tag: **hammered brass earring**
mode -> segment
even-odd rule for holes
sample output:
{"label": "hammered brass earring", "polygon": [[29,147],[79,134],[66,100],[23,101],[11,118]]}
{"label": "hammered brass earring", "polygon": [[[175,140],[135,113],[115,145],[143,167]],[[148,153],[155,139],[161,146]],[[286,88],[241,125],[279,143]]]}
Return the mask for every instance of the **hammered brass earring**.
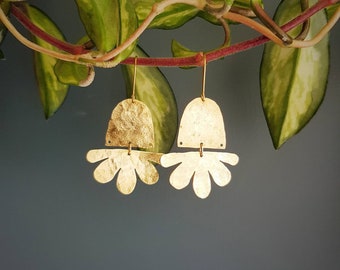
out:
{"label": "hammered brass earring", "polygon": [[205,96],[206,67],[207,67],[206,56],[204,56],[201,96],[191,101],[186,107],[183,113],[180,123],[177,144],[178,148],[190,148],[195,151],[176,153],[170,153],[166,154],[161,157],[161,165],[164,167],[170,167],[179,164],[170,175],[170,184],[177,189],[182,189],[189,185],[192,178],[193,180],[193,188],[195,193],[198,197],[203,199],[209,196],[211,189],[211,177],[218,186],[225,186],[231,181],[231,174],[229,170],[223,163],[234,165],[238,164],[239,158],[235,153],[205,151],[206,148],[215,149],[226,149],[226,135],[222,113],[216,102],[210,99]]}
{"label": "hammered brass earring", "polygon": [[121,147],[117,149],[98,149],[90,150],[87,154],[87,160],[92,163],[102,161],[94,171],[94,178],[101,183],[106,183],[112,180],[118,173],[116,185],[119,191],[124,194],[130,194],[135,188],[138,175],[142,182],[151,185],[158,181],[159,175],[154,165],[156,162],[164,167],[169,167],[179,164],[170,175],[170,184],[177,189],[184,189],[193,179],[193,188],[196,195],[203,199],[209,196],[211,189],[211,177],[218,186],[225,186],[231,181],[231,173],[224,163],[231,165],[236,165],[240,159],[235,153],[206,151],[205,149],[226,149],[226,135],[222,113],[216,102],[205,96],[205,88],[207,61],[204,55],[201,96],[189,102],[184,111],[180,123],[177,144],[178,148],[188,148],[192,151],[185,152],[164,154],[138,150],[152,148],[154,144],[154,131],[151,112],[144,103],[135,99],[135,85],[137,74],[137,58],[135,58],[133,89],[131,98],[122,101],[113,109],[106,134],[106,146]]}
{"label": "hammered brass earring", "polygon": [[113,109],[106,133],[106,146],[121,147],[117,149],[94,149],[89,151],[86,157],[89,162],[93,163],[102,161],[94,171],[94,178],[100,183],[109,183],[118,173],[116,184],[119,191],[124,194],[130,194],[135,188],[137,181],[137,174],[142,182],[149,185],[154,184],[158,181],[159,175],[153,163],[160,163],[160,158],[162,154],[138,150],[139,149],[151,149],[154,145],[154,130],[151,113],[148,107],[142,102],[135,99],[135,83],[137,75],[137,57],[135,57],[133,88],[131,98],[123,100]]}

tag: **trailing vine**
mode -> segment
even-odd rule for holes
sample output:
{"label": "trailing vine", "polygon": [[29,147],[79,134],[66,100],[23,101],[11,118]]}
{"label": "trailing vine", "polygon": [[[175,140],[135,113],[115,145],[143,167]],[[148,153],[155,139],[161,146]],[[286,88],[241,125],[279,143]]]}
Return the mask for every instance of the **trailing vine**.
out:
{"label": "trailing vine", "polygon": [[[329,50],[328,41],[328,33],[340,18],[340,5],[338,0],[283,0],[278,7],[274,20],[265,12],[265,3],[259,0],[148,0],[144,1],[132,0],[75,1],[86,32],[85,36],[76,44],[67,43],[59,29],[47,15],[27,1],[0,0],[0,42],[4,42],[6,31],[10,32],[17,40],[35,52],[36,71],[40,93],[46,117],[52,116],[63,103],[70,85],[87,86],[93,81],[95,68],[112,68],[118,65],[126,66],[128,71],[130,65],[149,66],[156,69],[144,69],[144,79],[154,80],[156,76],[163,76],[157,68],[162,66],[185,67],[202,66],[206,63],[265,44],[264,56],[261,66],[261,92],[264,111],[275,148],[279,148],[284,142],[301,130],[314,115],[322,101],[325,92],[328,73]],[[173,57],[149,57],[139,49],[138,39],[148,28],[171,29],[180,27],[195,17],[199,17],[224,29],[225,41],[222,46],[206,52],[195,52],[175,41],[172,45]],[[229,24],[243,24],[259,33],[258,37],[234,44],[230,44],[230,35]],[[19,32],[11,20],[16,19],[31,33],[31,39]],[[278,75],[284,80],[294,83],[280,85],[273,79]],[[305,59],[321,54],[322,61],[309,62]],[[166,87],[172,92],[166,78],[156,87]],[[306,80],[304,72],[308,66],[314,68]],[[144,95],[159,95],[159,89],[154,89]],[[164,123],[159,128],[174,124],[163,118]],[[312,94],[318,98],[310,103],[309,98]],[[155,104],[154,113],[163,109]],[[294,74],[287,66],[294,65]],[[297,96],[304,96],[304,100],[297,100]],[[138,84],[144,83],[137,80],[137,88],[142,88]],[[167,145],[174,138],[168,138]],[[296,65],[297,56],[301,58]],[[286,57],[280,58],[283,52]],[[140,99],[146,98],[141,95]]]}

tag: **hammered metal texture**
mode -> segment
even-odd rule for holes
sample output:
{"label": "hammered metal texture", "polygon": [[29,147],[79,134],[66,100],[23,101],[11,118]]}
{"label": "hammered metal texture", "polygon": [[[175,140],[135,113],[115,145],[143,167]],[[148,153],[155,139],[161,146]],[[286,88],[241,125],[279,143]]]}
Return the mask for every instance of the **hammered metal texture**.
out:
{"label": "hammered metal texture", "polygon": [[178,147],[186,147],[199,148],[202,142],[204,148],[222,149],[226,149],[226,136],[223,118],[220,108],[213,100],[206,98],[203,100],[200,98],[196,98],[189,103],[185,109],[180,124],[178,138]]}
{"label": "hammered metal texture", "polygon": [[118,174],[116,184],[119,191],[124,194],[129,194],[133,192],[137,182],[137,175],[146,184],[150,185],[154,184],[158,181],[159,175],[153,163],[160,163],[160,159],[162,154],[135,150],[128,151],[127,149],[93,149],[88,152],[86,157],[89,162],[94,163],[100,161],[102,161],[97,167],[94,172],[94,178],[99,182],[104,184],[110,182]]}
{"label": "hammered metal texture", "polygon": [[121,146],[125,147],[129,146],[130,143],[132,147],[147,148],[145,149],[153,147],[154,141],[154,132],[151,112],[145,104],[137,100],[127,99],[121,102],[116,106],[112,112],[111,118],[108,124],[108,127],[106,135],[106,146]]}

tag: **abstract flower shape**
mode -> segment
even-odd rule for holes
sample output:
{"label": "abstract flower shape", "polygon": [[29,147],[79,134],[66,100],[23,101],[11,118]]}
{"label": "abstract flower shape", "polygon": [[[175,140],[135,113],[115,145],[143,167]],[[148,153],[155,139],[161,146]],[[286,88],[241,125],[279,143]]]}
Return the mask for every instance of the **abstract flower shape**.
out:
{"label": "abstract flower shape", "polygon": [[231,165],[236,165],[240,158],[235,154],[231,153],[215,152],[204,152],[202,156],[197,152],[185,152],[183,153],[172,153],[166,154],[161,157],[161,165],[164,167],[169,167],[179,163],[181,163],[172,173],[170,176],[170,184],[177,189],[182,189],[190,183],[191,178],[193,178],[193,189],[197,196],[203,199],[209,196],[211,189],[210,175],[217,185],[224,186],[230,182],[231,178],[231,174],[228,168],[222,163],[227,163]]}
{"label": "abstract flower shape", "polygon": [[116,184],[119,191],[124,194],[130,194],[135,188],[137,180],[136,172],[141,180],[148,185],[154,184],[158,181],[159,175],[156,169],[152,163],[160,163],[160,158],[162,154],[134,150],[120,149],[96,149],[88,151],[86,158],[89,162],[94,163],[106,159],[98,165],[94,172],[94,178],[101,183],[106,183],[112,180],[118,172],[118,175]]}

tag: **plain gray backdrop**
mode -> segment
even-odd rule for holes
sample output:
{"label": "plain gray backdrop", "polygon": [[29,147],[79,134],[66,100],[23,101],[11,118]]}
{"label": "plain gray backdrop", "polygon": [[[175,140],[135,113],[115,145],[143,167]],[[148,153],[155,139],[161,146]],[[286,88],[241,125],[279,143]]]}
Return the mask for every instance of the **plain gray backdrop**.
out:
{"label": "plain gray backdrop", "polygon": [[[53,118],[45,121],[33,72],[32,53],[9,34],[2,46],[7,60],[0,62],[1,89],[0,102],[0,269],[9,270],[24,269],[28,270],[157,269],[310,270],[340,270],[340,129],[339,125],[340,103],[340,45],[339,24],[331,33],[331,65],[327,92],[323,103],[318,112],[306,128],[277,151],[273,148],[261,106],[259,83],[259,69],[263,46],[208,64],[206,95],[218,102],[223,113],[227,134],[228,151],[237,153],[240,157],[239,165],[230,168],[233,178],[228,186],[221,188],[213,183],[211,195],[205,201],[196,197],[191,185],[179,192],[171,187],[168,180],[173,168],[165,169],[158,167],[160,179],[156,185],[148,186],[139,181],[133,194],[125,196],[116,191],[115,180],[105,185],[98,184],[91,176],[96,165],[86,162],[85,157],[88,150],[103,147],[107,123],[114,106],[125,98],[125,87],[120,67],[104,70],[96,69],[96,80],[87,88],[72,87],[64,104]],[[182,28],[168,32],[157,30],[147,31],[140,40],[141,45],[151,56],[170,56],[170,42],[174,38],[190,48],[198,50],[212,49],[223,42],[223,29],[196,18]],[[201,69],[162,68],[175,92],[180,116],[188,102],[201,94]],[[54,19],[70,41],[74,42],[84,34],[74,1],[37,1],[29,1],[37,5]],[[236,25],[232,30],[233,43],[256,35],[254,31]],[[272,15],[279,1],[265,1],[268,12]]]}

